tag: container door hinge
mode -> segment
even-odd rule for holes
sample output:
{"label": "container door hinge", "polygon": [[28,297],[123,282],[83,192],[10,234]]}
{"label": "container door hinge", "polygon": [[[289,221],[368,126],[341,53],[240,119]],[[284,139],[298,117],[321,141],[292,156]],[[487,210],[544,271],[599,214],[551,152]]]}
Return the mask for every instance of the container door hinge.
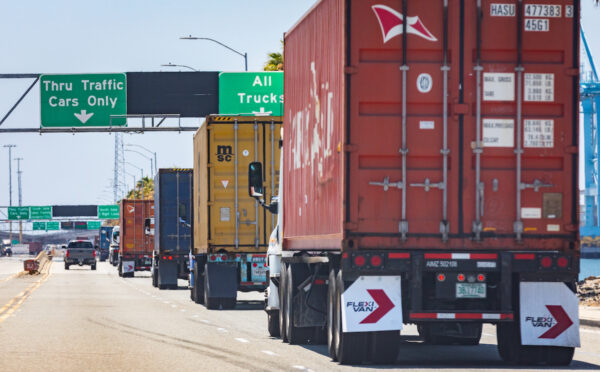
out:
{"label": "container door hinge", "polygon": [[566,75],[569,76],[578,76],[580,72],[579,69],[575,68],[567,68],[565,72]]}
{"label": "container door hinge", "polygon": [[569,224],[565,225],[565,231],[570,232],[574,232],[578,230],[578,226],[574,224]]}
{"label": "container door hinge", "polygon": [[541,181],[537,179],[536,178],[532,184],[522,183],[520,185],[520,189],[523,190],[530,188],[533,188],[535,192],[538,192],[540,188],[545,187],[551,187],[554,185],[550,184],[546,184]]}
{"label": "container door hinge", "polygon": [[468,113],[469,111],[469,105],[467,104],[457,104],[459,103],[452,105],[452,115],[463,115]]}
{"label": "container door hinge", "polygon": [[440,221],[440,232],[442,235],[442,241],[446,242],[448,240],[449,230],[449,221]]}
{"label": "container door hinge", "polygon": [[358,72],[358,68],[355,66],[346,66],[344,69],[344,73],[347,74],[351,75],[352,74],[357,74]]}
{"label": "container door hinge", "polygon": [[345,152],[357,152],[358,150],[358,145],[354,144],[344,144],[344,148],[343,146]]}
{"label": "container door hinge", "polygon": [[358,228],[358,223],[349,221],[344,223],[344,229],[347,230],[357,230]]}
{"label": "container door hinge", "polygon": [[390,177],[386,176],[383,181],[384,182],[373,181],[369,182],[369,185],[380,186],[382,186],[384,191],[388,191],[390,187],[401,189],[405,186],[404,185],[402,181],[394,182],[390,182]]}
{"label": "container door hinge", "polygon": [[404,220],[403,220],[399,222],[399,231],[402,235],[402,240],[406,240],[407,239],[408,227],[408,221]]}

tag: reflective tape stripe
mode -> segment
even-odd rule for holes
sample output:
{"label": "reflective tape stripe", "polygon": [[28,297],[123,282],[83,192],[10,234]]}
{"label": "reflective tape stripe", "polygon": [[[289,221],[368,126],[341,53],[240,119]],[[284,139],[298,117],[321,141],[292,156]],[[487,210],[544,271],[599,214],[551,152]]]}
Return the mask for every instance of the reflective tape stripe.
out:
{"label": "reflective tape stripe", "polygon": [[494,260],[498,258],[498,255],[494,253],[426,253],[424,256],[425,259],[442,259],[465,260],[481,260],[485,259],[487,260],[492,259]]}
{"label": "reflective tape stripe", "polygon": [[409,318],[416,319],[452,319],[475,320],[499,320],[512,319],[514,318],[513,314],[509,313],[411,313]]}

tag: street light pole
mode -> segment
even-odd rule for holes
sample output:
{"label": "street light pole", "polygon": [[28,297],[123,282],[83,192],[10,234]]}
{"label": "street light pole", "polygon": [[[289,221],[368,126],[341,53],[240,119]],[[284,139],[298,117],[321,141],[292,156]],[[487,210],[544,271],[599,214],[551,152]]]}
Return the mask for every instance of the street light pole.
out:
{"label": "street light pole", "polygon": [[[154,174],[158,173],[157,172],[157,153],[150,150],[143,146],[136,144],[127,144],[124,146],[134,146],[144,150],[145,151],[154,156]],[[152,169],[151,170],[152,172]]]}
{"label": "street light pole", "polygon": [[191,70],[197,72],[195,71],[199,71],[198,70],[192,67],[186,65],[178,64],[174,64],[170,62],[167,64],[161,64],[162,67],[182,67],[187,68]]}
{"label": "street light pole", "polygon": [[154,168],[153,165],[153,158],[151,157],[149,157],[135,150],[127,150],[129,149],[123,151],[136,153],[145,158],[149,160],[150,160],[151,163],[150,172],[152,172]]}
{"label": "street light pole", "polygon": [[[10,145],[5,145],[2,147],[7,148],[8,148],[9,154],[9,206],[12,207],[12,148],[16,147],[16,145],[12,144],[8,144]],[[11,241],[11,245],[12,243],[12,220],[9,220],[9,238]]]}
{"label": "street light pole", "polygon": [[243,57],[245,62],[245,71],[248,71],[248,67],[247,52],[242,53],[232,48],[221,42],[211,38],[203,37],[194,37],[190,35],[186,37],[180,37],[180,39],[185,40],[206,40],[214,42],[226,48],[239,55]]}
{"label": "street light pole", "polygon": [[[142,200],[144,199],[143,180],[144,176],[143,175],[143,167],[138,167],[133,164],[129,162],[125,162],[125,164],[127,164],[141,171],[141,177],[140,184]],[[134,187],[135,189],[135,184]]]}
{"label": "street light pole", "polygon": [[[20,168],[20,163],[23,158],[19,157],[14,159],[17,161],[18,190],[18,204],[20,208],[22,205],[22,189],[21,176],[22,172]],[[19,243],[22,243],[22,221],[23,220],[19,219]]]}

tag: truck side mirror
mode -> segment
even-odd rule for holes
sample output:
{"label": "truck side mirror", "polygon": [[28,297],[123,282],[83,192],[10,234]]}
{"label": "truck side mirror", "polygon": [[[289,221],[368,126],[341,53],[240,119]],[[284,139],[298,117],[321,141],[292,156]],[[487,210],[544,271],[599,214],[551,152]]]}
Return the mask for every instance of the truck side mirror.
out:
{"label": "truck side mirror", "polygon": [[263,197],[264,193],[263,184],[263,179],[262,164],[259,162],[253,162],[249,164],[248,175],[248,188],[249,196],[256,198]]}

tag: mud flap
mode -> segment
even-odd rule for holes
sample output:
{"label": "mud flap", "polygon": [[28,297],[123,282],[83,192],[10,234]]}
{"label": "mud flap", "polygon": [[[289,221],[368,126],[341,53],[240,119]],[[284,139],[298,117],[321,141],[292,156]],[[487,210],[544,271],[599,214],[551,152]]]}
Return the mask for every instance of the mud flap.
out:
{"label": "mud flap", "polygon": [[343,332],[361,332],[384,331],[401,330],[403,327],[402,306],[401,289],[401,276],[361,276],[341,295],[342,315],[342,326]]}
{"label": "mud flap", "polygon": [[178,281],[178,266],[176,261],[166,262],[168,261],[162,261],[158,263],[158,285],[161,287],[165,286],[172,287],[177,287]]}
{"label": "mud flap", "polygon": [[122,273],[133,273],[135,270],[135,261],[122,261]]}
{"label": "mud flap", "polygon": [[206,277],[208,280],[208,297],[213,298],[236,298],[237,292],[237,263],[207,263],[206,268]]}
{"label": "mud flap", "polygon": [[580,347],[579,320],[579,303],[575,294],[563,282],[521,282],[520,287],[520,319],[521,341],[523,345],[533,345],[575,347]]}

